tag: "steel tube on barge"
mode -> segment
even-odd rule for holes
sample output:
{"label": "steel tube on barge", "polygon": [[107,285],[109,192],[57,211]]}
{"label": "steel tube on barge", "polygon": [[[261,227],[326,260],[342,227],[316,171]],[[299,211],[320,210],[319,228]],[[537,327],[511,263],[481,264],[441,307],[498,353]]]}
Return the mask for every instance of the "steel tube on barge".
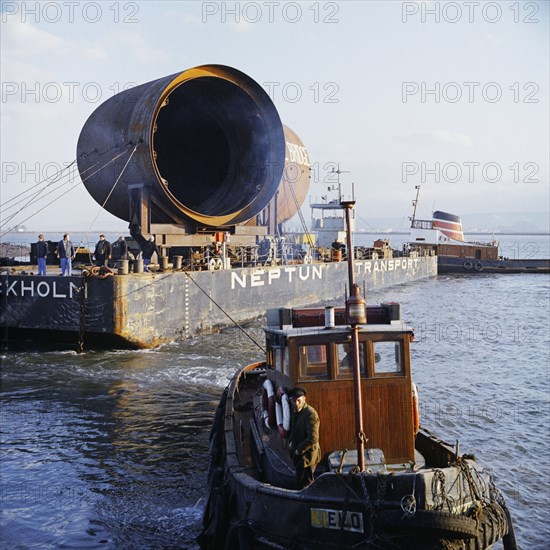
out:
{"label": "steel tube on barge", "polygon": [[[77,149],[78,167],[86,188],[95,200],[115,216],[128,221],[132,218],[131,189],[137,186],[145,187],[151,202],[150,222],[215,227],[243,224],[255,217],[274,199],[281,208],[273,207],[279,212],[278,223],[293,216],[298,207],[285,208],[281,205],[295,204],[292,197],[279,196],[292,191],[300,203],[306,198],[309,182],[309,162],[306,150],[296,134],[282,124],[274,104],[260,85],[245,74],[233,68],[220,65],[204,65],[155,80],[117,94],[98,107],[87,120],[80,134]],[[135,147],[134,153],[119,182],[114,184]],[[128,150],[111,164],[113,157]],[[291,182],[292,190],[280,183]]]}

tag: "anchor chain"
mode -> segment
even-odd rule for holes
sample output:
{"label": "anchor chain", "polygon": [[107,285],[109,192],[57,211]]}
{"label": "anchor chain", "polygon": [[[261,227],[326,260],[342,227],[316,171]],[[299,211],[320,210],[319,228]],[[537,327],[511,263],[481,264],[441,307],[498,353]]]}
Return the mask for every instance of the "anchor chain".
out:
{"label": "anchor chain", "polygon": [[401,508],[404,513],[404,517],[406,516],[410,517],[415,515],[417,506],[415,495],[416,476],[415,474],[413,478],[413,482],[412,493],[409,495],[405,495],[401,500]]}
{"label": "anchor chain", "polygon": [[365,498],[365,504],[368,509],[371,505],[369,495],[367,489],[365,480],[366,472],[361,472],[360,475],[360,479],[363,491]]}
{"label": "anchor chain", "polygon": [[446,484],[446,480],[444,472],[437,468],[434,472],[434,476],[432,480],[432,490],[434,505],[434,509],[439,510],[443,509],[446,504],[450,512],[452,509],[452,503],[453,499],[447,495]]}
{"label": "anchor chain", "polygon": [[77,353],[84,353],[84,344],[85,322],[85,301],[87,293],[87,277],[82,273],[79,301],[79,334],[77,346]]}

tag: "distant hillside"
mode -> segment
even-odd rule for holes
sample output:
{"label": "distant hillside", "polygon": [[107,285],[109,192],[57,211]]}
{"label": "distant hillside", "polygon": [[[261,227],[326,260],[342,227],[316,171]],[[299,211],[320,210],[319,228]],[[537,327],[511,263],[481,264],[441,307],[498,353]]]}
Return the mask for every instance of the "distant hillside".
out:
{"label": "distant hillside", "polygon": [[[465,214],[461,217],[465,234],[478,232],[487,233],[550,233],[550,212],[519,212],[515,213],[499,213]],[[410,222],[408,218],[403,219],[395,218],[380,218],[366,219],[362,217],[357,217],[357,226],[358,230],[373,231],[408,231]]]}

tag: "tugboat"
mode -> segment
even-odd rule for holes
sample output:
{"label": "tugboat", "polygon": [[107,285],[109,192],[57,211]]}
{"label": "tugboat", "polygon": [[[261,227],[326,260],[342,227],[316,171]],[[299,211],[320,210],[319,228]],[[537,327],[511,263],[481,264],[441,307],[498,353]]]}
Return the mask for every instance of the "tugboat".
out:
{"label": "tugboat", "polygon": [[[354,280],[353,260],[348,259],[349,293],[345,308],[273,309],[267,312],[265,359],[240,369],[224,391],[211,430],[208,496],[199,543],[202,549],[254,549],[419,548],[486,549],[502,538],[505,550],[517,549],[509,511],[489,472],[478,465],[472,455],[460,455],[458,446],[452,447],[419,425],[417,390],[411,374],[410,345],[414,338],[413,330],[400,321],[400,304],[390,303],[367,307]],[[317,411],[320,420],[319,437],[323,458],[315,470],[313,482],[299,490],[287,443],[293,424],[288,398],[289,389],[298,386],[307,394],[307,403]],[[355,201],[342,201],[348,223]],[[351,250],[351,231],[347,232],[347,249]]]}
{"label": "tugboat", "polygon": [[420,186],[418,185],[415,199],[412,203],[414,208],[411,220],[410,241],[407,246],[408,252],[417,253],[423,256],[428,255],[437,255],[438,274],[447,273],[485,274],[490,273],[550,273],[550,259],[536,259],[532,258],[512,259],[504,257],[499,254],[499,243],[494,239],[489,242],[478,242],[466,241],[464,236],[461,219],[457,215],[441,211],[435,211],[431,220],[416,219],[416,215]]}

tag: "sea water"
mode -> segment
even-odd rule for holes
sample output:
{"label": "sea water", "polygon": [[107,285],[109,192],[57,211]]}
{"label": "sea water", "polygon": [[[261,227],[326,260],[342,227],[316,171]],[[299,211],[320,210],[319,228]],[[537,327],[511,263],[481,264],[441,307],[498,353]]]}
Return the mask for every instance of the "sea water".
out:
{"label": "sea water", "polygon": [[[259,348],[235,327],[218,334],[206,335],[144,351],[88,351],[84,353],[7,346],[1,353],[1,384],[0,549],[95,548],[197,548],[195,538],[201,530],[201,516],[205,502],[209,434],[212,417],[222,391],[236,369],[263,357]],[[550,276],[535,274],[480,276],[445,275],[368,294],[370,304],[389,300],[401,302],[403,319],[415,329],[416,341],[412,345],[413,374],[419,389],[421,424],[454,446],[458,439],[461,453],[474,453],[479,463],[492,472],[509,505],[520,547],[526,550],[548,548],[550,537]],[[535,257],[549,257],[548,237],[512,237],[504,244],[517,251],[537,249]],[[259,343],[263,338],[260,322],[246,328]]]}

